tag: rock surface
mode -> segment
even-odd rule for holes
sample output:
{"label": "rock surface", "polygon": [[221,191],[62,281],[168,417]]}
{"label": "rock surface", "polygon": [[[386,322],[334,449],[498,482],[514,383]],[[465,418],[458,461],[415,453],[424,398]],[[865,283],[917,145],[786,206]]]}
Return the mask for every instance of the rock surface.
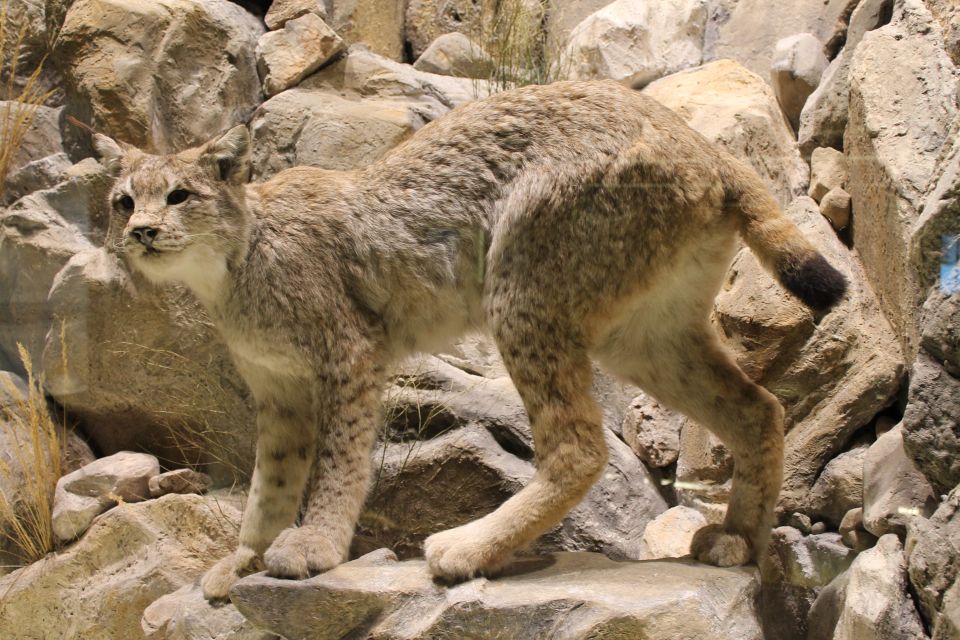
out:
{"label": "rock surface", "polygon": [[710,140],[719,144],[735,155],[751,163],[783,206],[806,190],[810,171],[799,155],[790,126],[784,117],[772,89],[758,76],[733,61],[721,60],[665,77],[648,85],[643,91],[677,112],[693,128]]}
{"label": "rock surface", "polygon": [[278,636],[256,628],[229,602],[212,605],[204,598],[202,590],[196,582],[185,586],[156,600],[145,609],[141,622],[143,634],[147,640],[272,640]]}
{"label": "rock surface", "polygon": [[273,0],[264,17],[264,21],[268,29],[273,30],[282,29],[287,22],[312,13],[324,20],[328,17],[322,0]]}
{"label": "rock surface", "polygon": [[821,76],[828,64],[821,41],[810,33],[802,33],[779,40],[776,44],[770,70],[771,83],[778,100],[794,130],[798,130],[800,114],[807,99],[819,84]]}
{"label": "rock surface", "polygon": [[144,609],[157,598],[197,579],[215,560],[229,552],[236,543],[239,513],[228,504],[193,495],[165,497],[140,503],[120,505],[101,516],[78,542],[57,554],[0,578],[3,612],[0,616],[0,637],[24,640],[88,640],[94,638],[106,640],[137,640],[142,637],[140,622]]}
{"label": "rock surface", "polygon": [[149,491],[152,498],[156,498],[171,493],[183,494],[188,493],[195,493],[200,494],[205,492],[210,488],[212,481],[208,475],[184,468],[163,473],[151,477],[148,482]]}
{"label": "rock surface", "polygon": [[863,464],[863,517],[865,529],[878,537],[888,533],[895,533],[902,537],[906,534],[907,524],[915,517],[928,517],[936,507],[936,497],[927,481],[904,451],[903,428],[900,424],[878,438],[868,451]]}
{"label": "rock surface", "polygon": [[910,581],[917,598],[921,613],[926,621],[933,640],[947,640],[960,636],[960,620],[957,595],[960,572],[960,489],[954,489],[929,520],[922,518],[915,518],[909,523],[906,550],[908,555]]}
{"label": "rock surface", "polygon": [[60,478],[57,483],[53,506],[52,521],[54,535],[59,543],[71,541],[86,531],[95,517],[118,503],[140,502],[150,497],[149,480],[160,473],[159,463],[156,457],[148,454],[123,451],[90,463]]}
{"label": "rock surface", "polygon": [[811,165],[810,185],[808,191],[808,195],[818,202],[832,189],[844,187],[848,183],[849,177],[846,158],[842,152],[829,147],[819,147],[812,152],[810,161]]}
{"label": "rock surface", "polygon": [[409,30],[405,30],[404,20],[406,3],[402,0],[337,0],[327,5],[332,9],[329,13],[329,23],[348,44],[362,43],[375,53],[397,61],[404,59],[405,38],[409,34]]}
{"label": "rock surface", "polygon": [[820,201],[820,210],[822,215],[829,220],[834,229],[843,230],[849,225],[851,216],[851,205],[852,199],[849,193],[840,187],[836,187],[827,192]]}
{"label": "rock surface", "polygon": [[686,421],[685,417],[662,406],[653,399],[644,394],[636,398],[631,402],[622,426],[622,438],[646,465],[655,468],[666,467],[676,462],[679,454],[681,428]]}
{"label": "rock surface", "polygon": [[644,531],[643,540],[645,547],[640,559],[646,560],[653,559],[678,558],[690,555],[690,547],[694,534],[700,529],[708,524],[706,518],[697,510],[683,506],[674,506],[662,513],[648,523]]}
{"label": "rock surface", "polygon": [[493,60],[481,47],[464,34],[454,32],[439,36],[430,45],[417,59],[413,66],[415,70],[441,75],[479,79],[488,78],[493,74],[495,68]]}
{"label": "rock surface", "polygon": [[468,630],[472,639],[519,638],[527,639],[605,637],[642,638],[703,638],[761,640],[754,606],[758,585],[754,569],[718,569],[681,561],[617,563],[596,554],[568,553],[518,560],[499,579],[477,579],[445,589],[431,581],[423,561],[398,562],[388,550],[380,550],[306,581],[282,581],[258,574],[239,581],[230,594],[234,604],[253,624],[292,640],[337,640],[353,633],[387,639],[461,637]]}
{"label": "rock surface", "polygon": [[263,82],[265,94],[272,96],[295,85],[343,50],[344,46],[343,40],[315,13],[308,13],[300,17],[286,21],[282,29],[269,32],[260,37],[256,50],[258,70]]}
{"label": "rock surface", "polygon": [[921,352],[913,367],[903,423],[903,434],[904,448],[926,478],[931,482],[938,493],[947,492],[960,482],[960,380],[952,376],[925,352]]}
{"label": "rock surface", "polygon": [[867,456],[868,448],[867,444],[859,444],[832,459],[823,469],[811,490],[810,507],[814,516],[822,518],[834,526],[838,526],[848,511],[863,505],[864,461]]}
{"label": "rock surface", "polygon": [[263,31],[262,23],[235,3],[224,0],[78,0],[71,5],[57,41],[56,56],[66,81],[66,111],[99,131],[139,147],[166,153],[204,142],[215,133],[246,120],[261,98],[254,54],[257,39]]}
{"label": "rock surface", "polygon": [[700,64],[703,56],[702,46],[707,17],[707,0],[667,0],[653,3],[642,0],[617,0],[588,17],[573,30],[559,65],[571,79],[613,79],[638,89],[658,78]]}

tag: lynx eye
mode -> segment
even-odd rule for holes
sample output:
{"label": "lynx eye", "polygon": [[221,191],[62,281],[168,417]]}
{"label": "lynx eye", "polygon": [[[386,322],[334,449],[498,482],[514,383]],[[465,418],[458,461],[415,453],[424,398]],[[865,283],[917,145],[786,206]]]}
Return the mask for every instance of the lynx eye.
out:
{"label": "lynx eye", "polygon": [[134,201],[132,197],[128,195],[124,195],[117,200],[120,207],[125,211],[130,212],[134,210],[135,205]]}
{"label": "lynx eye", "polygon": [[184,202],[189,198],[191,194],[189,191],[182,189],[177,189],[170,192],[167,197],[167,205],[175,205],[180,204]]}

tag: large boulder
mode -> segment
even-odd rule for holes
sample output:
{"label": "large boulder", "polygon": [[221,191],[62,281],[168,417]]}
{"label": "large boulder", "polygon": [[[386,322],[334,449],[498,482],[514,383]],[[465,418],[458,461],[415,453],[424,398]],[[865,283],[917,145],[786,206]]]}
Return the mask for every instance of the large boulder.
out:
{"label": "large boulder", "polygon": [[[832,264],[845,274],[850,284],[848,294],[831,313],[817,318],[802,304],[790,296],[762,269],[750,251],[744,249],[735,259],[724,286],[715,303],[715,317],[725,344],[733,350],[739,364],[752,378],[775,394],[786,409],[785,472],[779,505],[788,513],[799,512],[825,516],[821,498],[809,491],[828,462],[840,453],[856,431],[867,424],[896,397],[904,366],[897,341],[855,256],[843,245],[810,198],[801,197],[786,212]],[[698,485],[680,492],[691,499],[702,491],[711,502],[718,499],[710,495],[719,479],[681,473],[685,469],[709,469],[711,459],[718,459],[713,443],[705,448],[686,444],[710,439],[694,435],[703,428],[690,422],[683,429],[677,479]]]}
{"label": "large boulder", "polygon": [[809,505],[811,515],[821,518],[835,527],[839,526],[845,515],[851,510],[863,505],[864,469],[864,462],[869,447],[863,443],[858,444],[834,458],[824,467],[811,490]]}
{"label": "large boulder", "polygon": [[960,379],[953,376],[930,355],[922,351],[913,366],[903,424],[903,440],[906,451],[938,493],[945,493],[960,483]]}
{"label": "large boulder", "polygon": [[495,70],[494,62],[486,52],[466,35],[456,32],[452,32],[438,37],[430,45],[417,59],[413,65],[415,70],[441,75],[481,79],[488,79],[494,74]]}
{"label": "large boulder", "polygon": [[63,640],[137,640],[144,637],[139,623],[144,610],[156,599],[198,579],[215,561],[234,549],[240,514],[226,502],[192,495],[176,495],[134,504],[122,504],[101,516],[76,544],[0,579],[0,591],[3,595],[3,614],[0,618],[0,637],[33,640],[52,638]]}
{"label": "large boulder", "polygon": [[920,0],[903,0],[897,3],[891,24],[867,33],[856,49],[850,68],[850,111],[843,145],[851,175],[847,189],[853,199],[853,241],[883,310],[899,338],[908,361],[916,356],[918,345],[917,325],[923,290],[910,263],[910,242],[941,147],[947,139],[951,123],[956,114],[957,75],[952,62],[943,50],[936,22]]}
{"label": "large boulder", "polygon": [[805,192],[810,171],[799,155],[791,128],[783,114],[772,90],[759,76],[734,61],[721,60],[665,77],[648,85],[643,91],[677,112],[696,130],[710,140],[719,144],[735,155],[751,163],[783,206],[796,196]]}
{"label": "large boulder", "polygon": [[657,2],[642,0],[617,0],[588,17],[573,30],[560,62],[561,68],[570,79],[612,79],[639,89],[660,77],[701,64],[704,32],[707,18],[707,0],[661,0]]}
{"label": "large boulder", "polygon": [[544,26],[547,51],[551,53],[559,53],[565,46],[572,31],[589,16],[610,4],[614,0],[548,0],[546,19]]}
{"label": "large boulder", "polygon": [[779,40],[776,44],[770,71],[771,82],[778,99],[794,130],[799,129],[799,117],[808,97],[815,90],[828,63],[820,40],[808,33],[802,33]]}
{"label": "large boulder", "polygon": [[909,560],[909,576],[921,612],[931,632],[932,640],[949,640],[960,636],[960,487],[953,490],[929,520],[924,518],[915,518],[909,524],[906,548]]}
{"label": "large boulder", "polygon": [[225,0],[78,0],[71,5],[58,38],[55,54],[66,81],[66,104],[68,112],[110,136],[156,152],[171,152],[206,141],[214,134],[246,120],[262,98],[256,67],[255,52],[257,40],[264,29],[262,23],[235,3]]}
{"label": "large boulder", "polygon": [[202,464],[218,483],[229,483],[251,470],[255,437],[254,416],[248,392],[210,320],[191,294],[177,287],[157,288],[129,273],[114,254],[104,249],[88,249],[72,257],[55,279],[50,292],[53,331],[48,335],[44,352],[43,371],[48,390],[69,412],[83,420],[86,432],[104,455],[123,450],[148,450],[170,464]]}
{"label": "large boulder", "polygon": [[[12,100],[0,100],[0,119],[6,127],[13,127],[12,123],[30,114],[31,119],[8,163],[8,172],[12,173],[26,164],[63,151],[63,142],[60,134],[59,123],[62,109],[39,105],[34,107]],[[12,139],[14,132],[10,130],[4,130],[5,143]]]}
{"label": "large boulder", "polygon": [[715,638],[719,640],[761,640],[755,608],[758,586],[755,570],[746,568],[715,568],[684,561],[615,562],[597,554],[569,553],[519,560],[497,580],[478,579],[448,588],[433,582],[422,560],[399,562],[388,550],[381,550],[304,581],[275,580],[260,574],[243,579],[232,589],[231,600],[253,624],[291,640],[335,640],[353,636],[418,639],[468,636],[477,640],[508,638],[543,640],[550,638]]}
{"label": "large boulder", "polygon": [[145,609],[140,623],[146,640],[275,640],[275,635],[257,628],[249,621],[229,602],[212,604],[206,600],[198,583],[191,583],[156,600]]}
{"label": "large boulder", "polygon": [[281,29],[266,33],[259,38],[256,51],[258,67],[264,86],[265,94],[272,96],[295,85],[343,50],[343,40],[315,13],[307,13],[302,16],[285,22]]}
{"label": "large boulder", "polygon": [[396,61],[403,60],[406,34],[404,21],[406,1],[402,0],[335,0],[325,2],[329,8],[329,23],[347,43],[362,43],[378,54]]}

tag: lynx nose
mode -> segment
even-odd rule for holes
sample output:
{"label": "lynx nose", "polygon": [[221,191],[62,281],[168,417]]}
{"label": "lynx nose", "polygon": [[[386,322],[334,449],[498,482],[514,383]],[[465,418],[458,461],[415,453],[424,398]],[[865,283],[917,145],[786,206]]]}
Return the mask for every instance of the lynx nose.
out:
{"label": "lynx nose", "polygon": [[148,248],[152,248],[153,243],[159,232],[158,228],[150,227],[138,227],[131,230],[130,235]]}

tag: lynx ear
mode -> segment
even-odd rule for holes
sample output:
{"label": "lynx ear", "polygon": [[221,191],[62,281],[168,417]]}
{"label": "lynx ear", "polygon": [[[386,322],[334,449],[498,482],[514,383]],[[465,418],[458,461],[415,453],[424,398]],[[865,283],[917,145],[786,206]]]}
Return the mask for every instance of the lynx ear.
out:
{"label": "lynx ear", "polygon": [[245,125],[238,125],[228,131],[219,138],[208,143],[203,153],[203,157],[209,159],[212,163],[217,176],[221,180],[235,184],[243,184],[249,180],[251,164],[250,158],[251,152],[251,143],[249,133]]}
{"label": "lynx ear", "polygon": [[119,143],[107,136],[99,133],[95,133],[92,138],[94,148],[100,159],[102,165],[107,168],[108,172],[115,176],[120,173],[122,166],[122,160],[125,152]]}

